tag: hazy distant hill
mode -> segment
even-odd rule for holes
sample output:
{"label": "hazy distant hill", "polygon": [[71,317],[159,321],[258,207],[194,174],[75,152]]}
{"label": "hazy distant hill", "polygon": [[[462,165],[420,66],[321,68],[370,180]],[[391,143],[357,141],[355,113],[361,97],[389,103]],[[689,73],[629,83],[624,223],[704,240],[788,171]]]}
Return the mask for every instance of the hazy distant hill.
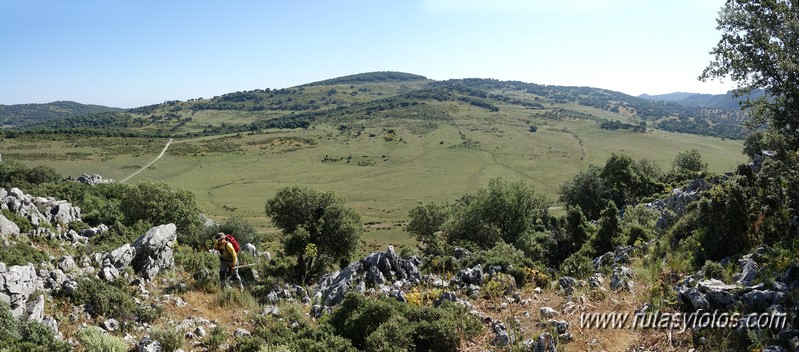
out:
{"label": "hazy distant hill", "polygon": [[736,139],[741,139],[746,133],[741,123],[746,116],[735,106],[731,108],[708,103],[686,104],[704,97],[688,93],[678,93],[665,97],[681,101],[667,101],[659,96],[650,96],[646,99],[600,88],[544,85],[515,81],[474,78],[434,81],[420,75],[398,72],[370,72],[335,78],[284,89],[261,89],[233,92],[210,98],[173,101],[116,112],[46,116],[25,125],[29,129],[51,132],[68,129],[73,133],[108,134],[124,135],[130,133],[158,136],[189,136],[247,132],[278,128],[309,128],[313,123],[326,122],[337,123],[369,119],[410,119],[415,121],[446,118],[454,105],[465,105],[480,108],[483,114],[503,111],[529,111],[529,118],[594,120],[601,128],[640,130],[655,128],[669,131]]}
{"label": "hazy distant hill", "polygon": [[[657,95],[652,95],[644,94],[639,96],[639,98],[656,101],[661,101],[674,102],[689,107],[714,108],[732,110],[736,110],[740,109],[740,102],[746,99],[746,97],[735,97],[731,91],[724,94],[716,94],[718,95],[708,94],[690,93],[680,92]],[[761,90],[755,90],[750,96],[754,98],[761,96],[765,93]]]}
{"label": "hazy distant hill", "polygon": [[30,104],[0,105],[0,124],[5,125],[18,126],[61,118],[65,118],[95,113],[114,112],[123,112],[125,109],[94,105],[81,104],[76,102],[68,101],[57,101],[55,102],[40,104]]}

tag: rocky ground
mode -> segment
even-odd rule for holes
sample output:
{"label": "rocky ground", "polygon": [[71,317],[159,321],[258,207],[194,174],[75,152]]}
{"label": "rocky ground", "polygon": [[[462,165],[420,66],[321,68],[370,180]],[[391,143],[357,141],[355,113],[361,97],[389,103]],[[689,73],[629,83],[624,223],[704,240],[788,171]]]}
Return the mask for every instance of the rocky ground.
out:
{"label": "rocky ground", "polygon": [[[138,351],[159,351],[161,343],[150,336],[155,326],[178,327],[185,339],[183,350],[207,350],[206,337],[217,326],[224,326],[232,337],[250,335],[253,316],[264,315],[280,319],[287,307],[298,307],[315,319],[328,314],[352,291],[365,295],[386,297],[410,304],[430,304],[435,306],[446,300],[462,305],[483,322],[483,334],[463,342],[462,351],[479,351],[512,349],[539,351],[572,350],[618,351],[625,350],[686,350],[709,343],[694,329],[665,329],[599,328],[585,325],[585,315],[592,313],[635,313],[656,310],[669,313],[712,309],[788,313],[799,311],[799,305],[790,304],[790,292],[799,287],[799,265],[790,265],[764,280],[762,267],[769,256],[770,249],[762,247],[738,260],[735,275],[727,282],[701,271],[686,277],[668,271],[653,273],[647,271],[644,261],[651,243],[620,247],[593,260],[594,274],[586,281],[564,276],[519,288],[508,274],[510,267],[478,265],[460,268],[457,272],[436,274],[424,273],[419,269],[424,259],[414,256],[402,258],[390,245],[385,251],[372,253],[338,271],[327,274],[314,286],[277,285],[263,293],[266,304],[233,309],[219,305],[218,293],[190,289],[188,284],[197,278],[175,266],[176,227],[172,223],[155,226],[134,241],[107,252],[84,253],[88,239],[109,230],[104,226],[74,231],[68,224],[80,221],[80,209],[64,201],[28,195],[15,188],[10,190],[0,189],[0,209],[29,221],[33,228],[26,233],[5,215],[0,215],[0,239],[6,247],[14,243],[28,243],[49,253],[49,260],[23,265],[0,264],[0,301],[8,304],[15,318],[39,321],[50,327],[56,336],[81,349],[73,335],[80,327],[93,326],[105,333],[120,337]],[[90,305],[70,303],[69,298],[85,277],[93,277],[109,283],[122,282],[130,288],[137,305],[157,305],[164,308],[164,315],[154,322],[126,325],[115,319],[97,316]],[[649,204],[666,217],[678,212],[700,192],[710,187],[703,179],[684,190],[675,190],[673,197]],[[799,330],[790,329],[790,325],[777,332],[779,339],[794,350],[799,349]],[[653,307],[653,289],[669,286],[660,306]],[[260,252],[250,243],[243,247],[257,260],[269,260],[268,253]],[[459,260],[469,256],[468,251],[457,247],[452,255]],[[248,288],[257,283],[258,273],[250,268]],[[772,351],[786,350],[781,347],[772,347]]]}

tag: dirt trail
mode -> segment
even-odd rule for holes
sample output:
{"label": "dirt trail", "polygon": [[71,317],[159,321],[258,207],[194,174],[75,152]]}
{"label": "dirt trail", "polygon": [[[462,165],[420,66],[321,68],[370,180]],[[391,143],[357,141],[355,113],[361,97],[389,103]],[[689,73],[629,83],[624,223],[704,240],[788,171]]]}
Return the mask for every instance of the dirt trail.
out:
{"label": "dirt trail", "polygon": [[123,183],[149,167],[159,160],[161,158],[162,158],[166,151],[173,141],[173,138],[170,138],[161,152],[156,158],[147,164],[124,179],[119,182]]}

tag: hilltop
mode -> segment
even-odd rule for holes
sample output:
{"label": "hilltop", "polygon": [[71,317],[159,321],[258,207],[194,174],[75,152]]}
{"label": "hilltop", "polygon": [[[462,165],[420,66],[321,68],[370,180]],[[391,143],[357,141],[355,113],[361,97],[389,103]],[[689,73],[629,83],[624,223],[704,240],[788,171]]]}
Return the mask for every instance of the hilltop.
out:
{"label": "hilltop", "polygon": [[0,125],[17,126],[63,118],[92,114],[110,112],[123,112],[125,109],[96,105],[90,105],[69,101],[58,101],[54,102],[41,104],[30,104],[0,105]]}
{"label": "hilltop", "polygon": [[[490,79],[461,79],[434,81],[419,75],[397,72],[370,72],[335,78],[284,89],[260,89],[230,93],[215,97],[176,101],[134,108],[124,112],[115,111],[109,112],[91,111],[32,119],[10,118],[7,123],[26,130],[55,129],[102,129],[106,133],[163,136],[189,136],[244,132],[273,128],[306,128],[316,121],[323,122],[334,120],[368,118],[376,111],[391,111],[396,116],[414,117],[441,116],[434,106],[445,101],[461,101],[496,112],[502,109],[525,109],[537,111],[534,115],[553,113],[594,120],[608,128],[636,128],[642,126],[670,131],[735,139],[741,139],[746,133],[741,124],[744,116],[740,111],[694,99],[695,104],[688,105],[665,101],[654,101],[603,89],[586,87],[547,86],[515,81],[501,81]],[[425,107],[417,105],[430,102]]]}

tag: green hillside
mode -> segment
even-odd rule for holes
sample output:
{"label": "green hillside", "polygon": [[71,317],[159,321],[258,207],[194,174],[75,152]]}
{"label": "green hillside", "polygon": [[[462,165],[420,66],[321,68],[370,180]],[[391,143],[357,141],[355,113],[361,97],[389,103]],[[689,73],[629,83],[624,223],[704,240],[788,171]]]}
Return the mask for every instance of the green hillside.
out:
{"label": "green hillside", "polygon": [[[259,226],[262,232],[272,231],[263,209],[265,200],[283,186],[302,184],[321,190],[331,190],[344,197],[371,225],[367,238],[374,244],[411,242],[400,226],[407,218],[408,212],[418,201],[451,201],[496,177],[525,181],[555,201],[559,185],[591,165],[603,165],[611,153],[624,153],[637,160],[646,159],[668,172],[676,153],[697,148],[712,172],[725,172],[745,160],[740,141],[652,129],[650,120],[641,116],[645,100],[593,88],[546,87],[517,82],[476,79],[436,82],[417,76],[390,76],[380,73],[350,76],[367,83],[335,83],[354,80],[347,77],[294,88],[237,92],[207,99],[169,102],[120,112],[56,119],[35,128],[8,130],[15,138],[0,139],[4,160],[16,160],[31,165],[48,165],[65,174],[97,173],[120,181],[155,159],[170,137],[176,138],[163,158],[127,182],[160,181],[193,191],[208,215],[216,220],[239,214]],[[598,103],[611,100],[628,107],[615,112]],[[674,123],[689,123],[680,116]]]}
{"label": "green hillside", "polygon": [[61,118],[65,118],[89,114],[111,112],[122,112],[124,109],[95,105],[90,105],[67,101],[57,101],[51,103],[39,104],[0,105],[0,124],[7,126],[22,126]]}

